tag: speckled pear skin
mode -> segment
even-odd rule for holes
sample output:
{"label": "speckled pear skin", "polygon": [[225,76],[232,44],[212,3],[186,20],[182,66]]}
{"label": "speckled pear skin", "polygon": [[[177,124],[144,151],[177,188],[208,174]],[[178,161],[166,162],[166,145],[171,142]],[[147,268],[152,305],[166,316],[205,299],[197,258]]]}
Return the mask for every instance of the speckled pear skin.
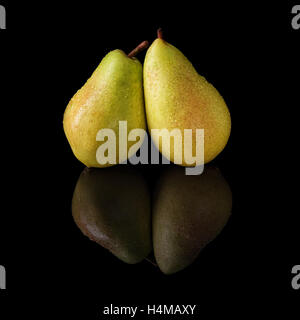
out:
{"label": "speckled pear skin", "polygon": [[[142,70],[142,64],[135,58],[129,58],[122,50],[115,50],[108,53],[103,59],[98,67],[86,83],[74,96],[69,103],[65,111],[63,123],[65,133],[73,152],[77,159],[88,167],[105,167],[110,165],[100,165],[96,159],[96,151],[103,142],[96,141],[96,136],[98,131],[105,128],[113,129],[117,138],[117,163],[125,161],[126,157],[119,161],[119,141],[118,137],[119,133],[119,121],[123,121],[127,120],[128,131],[138,128],[146,130],[146,122],[144,106]],[[128,151],[131,146],[136,142],[128,142]]]}
{"label": "speckled pear skin", "polygon": [[75,223],[86,236],[112,252],[117,257],[126,263],[133,264],[140,262],[152,251],[151,228],[150,195],[146,182],[142,175],[135,169],[122,165],[108,168],[104,170],[93,168],[86,168],[82,173],[78,181],[73,195],[72,206],[72,212]]}
{"label": "speckled pear skin", "polygon": [[[204,162],[206,163],[214,159],[224,148],[229,138],[231,129],[231,120],[229,111],[224,100],[217,90],[201,76],[196,71],[193,66],[185,56],[176,48],[162,39],[158,38],[152,44],[148,50],[145,58],[144,67],[144,87],[147,122],[149,129],[161,129],[166,128],[170,130],[177,128],[181,129],[183,136],[183,129],[200,129],[204,129],[205,138],[204,153]],[[171,143],[171,156],[169,160],[174,161],[173,153],[174,149]],[[168,158],[168,156],[162,152],[162,147],[155,143],[164,156]],[[195,139],[193,139],[193,147],[195,151]],[[189,166],[184,161],[183,166]]]}
{"label": "speckled pear skin", "polygon": [[192,263],[207,244],[216,238],[226,224],[231,213],[232,205],[232,194],[229,186],[218,169],[207,165],[202,175],[196,176],[189,176],[185,175],[184,168],[179,166],[173,166],[165,170],[159,179],[154,193],[153,208],[153,242],[155,259],[162,272],[166,274],[172,274],[184,269]]}

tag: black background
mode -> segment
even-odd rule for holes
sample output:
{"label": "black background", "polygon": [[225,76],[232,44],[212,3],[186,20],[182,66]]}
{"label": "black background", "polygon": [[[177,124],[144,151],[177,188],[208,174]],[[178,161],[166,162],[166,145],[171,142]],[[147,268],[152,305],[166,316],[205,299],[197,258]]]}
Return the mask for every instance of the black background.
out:
{"label": "black background", "polygon": [[[83,319],[100,319],[104,305],[199,304],[198,315],[221,313],[229,315],[291,313],[299,303],[299,293],[291,288],[291,268],[299,262],[299,211],[297,207],[298,186],[297,123],[296,111],[299,106],[299,54],[300,31],[292,30],[290,21],[292,4],[278,5],[200,3],[170,3],[164,7],[158,2],[136,4],[132,2],[104,4],[90,1],[79,4],[72,2],[63,6],[60,2],[14,4],[2,1],[7,10],[7,29],[0,32],[1,123],[2,199],[0,234],[0,264],[7,268],[7,290],[0,292],[1,310],[7,309],[10,319],[16,314],[42,318],[46,315],[71,318],[76,315]],[[72,220],[71,211],[71,198],[77,180],[84,166],[75,159],[69,147],[62,128],[63,112],[70,99],[92,73],[106,53],[117,48],[129,52],[143,40],[154,41],[157,27],[163,27],[165,39],[183,52],[193,64],[199,73],[205,76],[220,91],[228,105],[232,116],[232,134],[226,149],[214,162],[221,170],[231,187],[233,194],[233,215],[220,236],[205,249],[194,264],[178,274],[165,276],[147,262],[132,266],[124,264],[109,253],[83,236]],[[150,179],[159,168],[144,167],[143,171]],[[137,57],[143,62],[143,53]]]}

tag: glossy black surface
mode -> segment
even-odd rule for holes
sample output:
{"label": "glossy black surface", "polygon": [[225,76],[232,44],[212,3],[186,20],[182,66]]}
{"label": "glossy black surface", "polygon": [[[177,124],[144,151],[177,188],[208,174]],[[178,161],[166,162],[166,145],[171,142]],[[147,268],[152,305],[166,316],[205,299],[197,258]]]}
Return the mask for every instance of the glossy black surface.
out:
{"label": "glossy black surface", "polygon": [[[297,203],[298,195],[297,143],[298,126],[296,112],[299,102],[299,33],[290,28],[290,5],[280,7],[249,4],[200,4],[198,8],[186,3],[172,4],[163,9],[159,3],[135,4],[126,2],[121,5],[74,3],[64,7],[60,4],[29,3],[15,4],[2,2],[8,11],[7,30],[0,32],[0,80],[2,179],[2,203],[0,233],[0,265],[5,265],[7,270],[7,290],[0,293],[0,301],[11,318],[27,314],[40,319],[46,314],[69,318],[98,319],[105,304],[199,304],[198,315],[218,313],[243,316],[250,313],[256,316],[282,312],[286,319],[299,301],[299,293],[291,288],[291,268],[299,262],[299,215]],[[232,117],[232,134],[226,150],[212,163],[220,168],[233,192],[233,214],[220,236],[205,249],[195,263],[185,270],[172,276],[165,276],[146,261],[134,266],[125,264],[103,249],[83,236],[72,220],[71,199],[76,182],[84,167],[73,157],[62,128],[63,112],[70,98],[82,86],[106,53],[117,48],[130,52],[142,40],[154,41],[157,27],[163,27],[165,39],[181,50],[199,71],[221,92],[229,107]],[[151,186],[162,166],[139,166]],[[138,59],[143,60],[144,54],[140,54]]]}

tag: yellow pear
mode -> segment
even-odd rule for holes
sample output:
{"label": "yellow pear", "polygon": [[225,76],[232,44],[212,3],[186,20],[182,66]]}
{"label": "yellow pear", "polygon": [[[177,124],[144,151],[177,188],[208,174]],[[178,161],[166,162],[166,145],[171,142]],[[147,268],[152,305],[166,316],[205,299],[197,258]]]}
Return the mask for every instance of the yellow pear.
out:
{"label": "yellow pear", "polygon": [[[142,137],[138,142],[130,141],[127,144],[127,148],[123,148],[119,153],[119,121],[127,121],[127,132],[120,137],[127,140],[127,133],[134,129],[146,129],[146,122],[144,106],[143,87],[142,64],[133,56],[148,45],[146,40],[127,56],[122,50],[115,50],[108,53],[103,59],[91,77],[86,83],[74,96],[69,103],[65,111],[63,123],[65,133],[75,156],[88,167],[106,167],[114,164],[121,163],[134,154],[142,143]],[[98,138],[97,135],[101,129],[111,129],[115,134],[115,140],[108,141],[104,137]],[[116,150],[112,155],[113,161],[106,161],[106,152],[109,153],[109,147]],[[109,143],[102,157],[100,153],[96,156],[100,146]]]}
{"label": "yellow pear", "polygon": [[[181,164],[185,166],[192,166],[209,162],[215,158],[224,148],[229,138],[231,129],[231,120],[229,111],[224,100],[217,90],[203,76],[199,75],[187,58],[176,48],[162,39],[162,35],[161,30],[158,30],[158,37],[149,48],[147,52],[144,64],[144,88],[147,122],[149,129],[169,130],[157,136],[152,133],[151,135],[154,142],[157,147],[166,158],[177,164]],[[187,163],[184,151],[185,146],[184,133],[184,129],[192,129],[193,137],[189,152],[196,158],[196,129],[204,129],[204,154],[198,163]],[[179,130],[182,139],[170,144],[170,151],[169,153],[164,150],[163,142],[168,140],[167,136],[174,128]]]}

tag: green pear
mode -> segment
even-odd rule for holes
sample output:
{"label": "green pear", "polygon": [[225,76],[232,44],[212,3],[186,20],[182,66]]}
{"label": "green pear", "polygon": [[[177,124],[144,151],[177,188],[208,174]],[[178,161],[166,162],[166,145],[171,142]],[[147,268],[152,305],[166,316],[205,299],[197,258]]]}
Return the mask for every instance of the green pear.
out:
{"label": "green pear", "polygon": [[[195,132],[196,129],[204,129],[204,155],[199,154],[198,165],[211,161],[223,150],[229,138],[231,129],[231,120],[229,111],[223,98],[219,93],[203,76],[199,75],[187,58],[176,48],[162,39],[161,30],[158,30],[158,37],[153,43],[147,51],[144,64],[144,88],[146,111],[148,128],[151,130],[156,129],[168,129],[170,133],[174,129],[178,129],[183,138],[184,129],[192,129],[194,137],[191,146],[186,144],[187,151],[195,156],[196,145]],[[156,146],[167,159],[175,163],[187,166],[193,166],[197,163],[186,162],[184,155],[184,140],[170,145],[170,153],[166,152],[164,148],[167,144],[163,142],[163,138],[168,138],[165,132],[161,134],[162,139],[152,133],[152,137]]]}
{"label": "green pear", "polygon": [[218,169],[214,167],[206,166],[202,175],[194,176],[185,175],[184,167],[175,166],[169,168],[164,171],[159,179],[154,193],[152,226],[153,228],[153,243],[155,259],[162,272],[166,274],[172,274],[184,269],[192,263],[199,254],[201,250],[219,234],[226,224],[231,213],[232,205],[232,194],[229,186]]}
{"label": "green pear", "polygon": [[148,256],[152,249],[151,230],[150,194],[144,178],[136,169],[122,165],[109,168],[105,170],[93,168],[86,168],[80,176],[73,195],[72,206],[72,212],[75,222],[84,235],[109,250],[117,257],[123,261],[130,264],[138,263]]}
{"label": "green pear", "polygon": [[[127,144],[127,148],[121,148],[119,153],[119,121],[127,121],[127,133],[134,129],[146,129],[146,121],[144,107],[142,76],[142,64],[133,56],[148,45],[145,41],[127,56],[122,50],[115,50],[108,53],[103,59],[100,64],[86,83],[74,96],[69,103],[64,114],[63,124],[65,133],[74,154],[78,159],[88,167],[106,167],[114,164],[121,163],[131,156],[136,153],[143,141],[141,137],[138,142],[130,141]],[[97,133],[102,129],[111,129],[115,134],[115,140],[107,141],[97,139]],[[108,146],[106,151],[96,157],[97,149],[106,142]],[[107,162],[106,155],[109,148],[116,148],[111,157],[113,159]],[[122,139],[127,137],[123,133]]]}

